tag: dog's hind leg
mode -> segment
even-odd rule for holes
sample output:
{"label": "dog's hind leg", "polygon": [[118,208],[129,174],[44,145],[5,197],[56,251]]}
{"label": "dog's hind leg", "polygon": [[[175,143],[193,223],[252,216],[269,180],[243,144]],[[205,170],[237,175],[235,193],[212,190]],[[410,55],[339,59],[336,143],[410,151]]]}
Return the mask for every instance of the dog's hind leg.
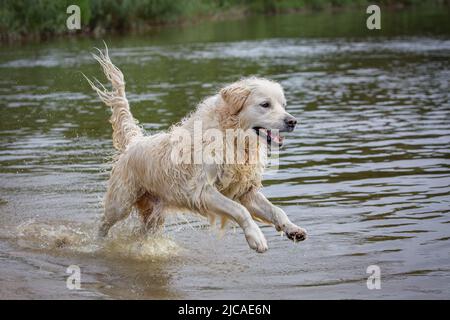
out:
{"label": "dog's hind leg", "polygon": [[161,201],[156,197],[148,193],[146,193],[139,198],[135,205],[141,218],[143,225],[143,231],[146,232],[150,231],[155,232],[161,229],[164,223],[163,209]]}
{"label": "dog's hind leg", "polygon": [[116,181],[115,177],[113,175],[109,182],[108,190],[105,197],[104,204],[104,212],[98,232],[98,237],[105,237],[108,233],[109,230],[115,223],[128,217],[136,200],[136,191],[123,185],[120,181]]}

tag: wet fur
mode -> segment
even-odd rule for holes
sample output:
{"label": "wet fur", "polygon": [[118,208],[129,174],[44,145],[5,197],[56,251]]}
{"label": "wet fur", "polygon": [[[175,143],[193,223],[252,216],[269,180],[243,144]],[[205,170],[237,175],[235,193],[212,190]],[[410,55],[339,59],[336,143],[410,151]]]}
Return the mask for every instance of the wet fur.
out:
{"label": "wet fur", "polygon": [[121,71],[111,63],[107,49],[104,53],[99,50],[99,55],[93,56],[101,65],[107,78],[112,83],[113,91],[108,91],[99,82],[95,84],[88,79],[91,86],[98,94],[102,101],[112,109],[113,144],[118,151],[112,170],[104,203],[105,211],[99,230],[99,236],[104,237],[116,222],[127,217],[133,208],[137,209],[142,219],[145,230],[157,230],[163,225],[165,216],[169,210],[192,211],[207,217],[213,222],[218,216],[224,225],[228,219],[234,220],[243,229],[250,247],[259,252],[267,251],[267,242],[253,219],[275,225],[276,229],[285,232],[292,240],[302,240],[306,238],[306,232],[292,223],[282,210],[272,205],[259,191],[266,158],[266,145],[260,144],[258,151],[257,163],[211,165],[199,164],[177,164],[172,161],[173,138],[181,128],[193,133],[195,121],[202,121],[203,131],[212,128],[222,130],[246,127],[246,119],[240,116],[254,88],[267,86],[276,90],[282,90],[279,85],[266,79],[248,78],[226,86],[216,95],[205,99],[191,115],[172,127],[168,131],[146,137],[132,115],[126,98],[124,77]]}

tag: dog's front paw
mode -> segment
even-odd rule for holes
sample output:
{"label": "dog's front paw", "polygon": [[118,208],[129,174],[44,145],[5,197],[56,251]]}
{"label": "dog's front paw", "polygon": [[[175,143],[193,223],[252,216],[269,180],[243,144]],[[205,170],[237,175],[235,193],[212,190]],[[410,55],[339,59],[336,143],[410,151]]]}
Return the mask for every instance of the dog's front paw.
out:
{"label": "dog's front paw", "polygon": [[249,246],[254,250],[259,253],[262,253],[268,250],[268,247],[267,242],[263,234],[259,228],[255,225],[254,227],[245,229],[244,232]]}
{"label": "dog's front paw", "polygon": [[294,225],[295,226],[288,227],[285,231],[287,237],[291,240],[295,242],[298,242],[306,240],[307,236],[307,233],[305,229],[299,227]]}

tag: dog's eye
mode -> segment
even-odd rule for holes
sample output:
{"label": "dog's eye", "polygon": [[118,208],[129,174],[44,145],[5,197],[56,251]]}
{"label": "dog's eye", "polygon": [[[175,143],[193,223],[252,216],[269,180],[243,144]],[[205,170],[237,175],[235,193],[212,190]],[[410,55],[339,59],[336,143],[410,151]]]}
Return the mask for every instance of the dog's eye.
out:
{"label": "dog's eye", "polygon": [[264,102],[259,105],[264,108],[269,108],[270,107],[270,103],[268,102]]}

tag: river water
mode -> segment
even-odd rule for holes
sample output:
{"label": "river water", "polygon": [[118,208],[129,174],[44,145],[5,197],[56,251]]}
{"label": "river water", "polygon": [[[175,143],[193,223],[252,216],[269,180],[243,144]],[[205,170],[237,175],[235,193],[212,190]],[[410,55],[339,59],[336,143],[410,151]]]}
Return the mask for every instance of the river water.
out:
{"label": "river water", "polygon": [[[365,29],[365,12],[344,12],[258,17],[233,21],[206,22],[190,26],[161,28],[146,34],[105,37],[112,59],[124,72],[133,113],[150,133],[164,130],[190,112],[203,97],[213,94],[223,84],[248,75],[264,76],[279,81],[285,89],[289,111],[300,120],[297,129],[288,135],[280,157],[280,169],[266,176],[263,192],[276,204],[282,207],[295,223],[307,229],[310,237],[305,242],[294,244],[269,227],[261,227],[269,242],[269,251],[258,255],[249,249],[240,230],[231,228],[222,237],[204,221],[188,214],[171,217],[163,235],[143,237],[136,234],[137,218],[133,216],[113,229],[110,237],[103,243],[96,242],[94,235],[102,210],[102,199],[113,153],[108,111],[90,89],[80,72],[105,80],[90,54],[93,46],[103,46],[100,39],[67,38],[40,44],[2,46],[0,52],[0,298],[30,298],[80,299],[103,298],[171,299],[184,298],[338,299],[359,298],[450,298],[450,93],[450,34],[448,8],[383,13],[381,32]],[[78,265],[81,271],[81,290],[69,290],[66,285],[69,265]],[[372,265],[378,266],[381,274],[381,290],[368,290],[366,269]]]}

